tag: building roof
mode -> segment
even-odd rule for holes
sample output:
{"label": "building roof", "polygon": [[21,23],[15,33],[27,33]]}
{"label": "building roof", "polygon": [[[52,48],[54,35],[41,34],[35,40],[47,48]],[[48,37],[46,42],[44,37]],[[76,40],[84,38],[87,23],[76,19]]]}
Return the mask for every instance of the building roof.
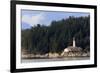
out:
{"label": "building roof", "polygon": [[82,48],[78,47],[77,47],[70,46],[66,48],[65,47],[64,52],[69,52],[74,51],[72,52],[77,52],[80,51],[78,52],[82,51]]}

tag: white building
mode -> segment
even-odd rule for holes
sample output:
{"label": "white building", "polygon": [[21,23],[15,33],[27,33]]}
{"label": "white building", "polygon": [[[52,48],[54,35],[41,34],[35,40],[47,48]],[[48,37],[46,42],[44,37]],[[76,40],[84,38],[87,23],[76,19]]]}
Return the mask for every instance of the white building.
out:
{"label": "white building", "polygon": [[[76,47],[75,37],[74,39],[73,37],[73,46],[70,46],[64,49],[63,53],[60,55],[68,54],[70,52],[71,53],[77,53],[82,51],[82,48],[78,47]],[[72,54],[72,55],[73,55],[74,54]]]}

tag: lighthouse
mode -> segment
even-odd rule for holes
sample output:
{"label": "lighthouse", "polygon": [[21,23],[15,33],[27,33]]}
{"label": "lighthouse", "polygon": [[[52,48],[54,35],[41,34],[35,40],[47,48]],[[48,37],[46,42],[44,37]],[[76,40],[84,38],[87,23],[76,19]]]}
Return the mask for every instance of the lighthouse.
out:
{"label": "lighthouse", "polygon": [[76,47],[75,42],[75,38],[73,38],[73,47]]}

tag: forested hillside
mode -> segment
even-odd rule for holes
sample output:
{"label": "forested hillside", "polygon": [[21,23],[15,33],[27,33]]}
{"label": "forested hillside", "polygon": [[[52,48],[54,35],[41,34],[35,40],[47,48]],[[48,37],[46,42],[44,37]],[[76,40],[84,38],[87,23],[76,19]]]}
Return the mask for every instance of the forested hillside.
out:
{"label": "forested hillside", "polygon": [[72,46],[72,41],[74,36],[75,37],[76,45],[76,46],[81,47],[84,51],[84,49],[89,51],[90,49],[90,16],[84,17],[77,17],[71,16],[68,18],[57,21],[54,20],[54,22],[53,20],[49,26],[47,26],[40,24],[36,24],[38,25],[33,27],[30,29],[25,29],[20,31],[22,31],[21,34],[21,48],[23,49],[27,49],[30,53],[37,54],[45,54],[50,52],[55,53],[55,52],[57,53],[61,53],[64,49],[65,48],[69,46]]}

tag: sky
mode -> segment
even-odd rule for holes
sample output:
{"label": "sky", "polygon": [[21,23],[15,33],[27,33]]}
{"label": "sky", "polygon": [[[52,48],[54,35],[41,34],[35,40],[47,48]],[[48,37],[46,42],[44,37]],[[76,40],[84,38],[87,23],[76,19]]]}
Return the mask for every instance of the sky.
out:
{"label": "sky", "polygon": [[28,29],[37,25],[38,24],[45,25],[46,26],[50,25],[51,22],[55,20],[56,21],[68,18],[70,16],[78,17],[83,16],[88,16],[89,14],[89,13],[75,12],[62,12],[58,11],[60,12],[56,11],[58,12],[54,11],[43,11],[29,10],[21,10],[21,29]]}

